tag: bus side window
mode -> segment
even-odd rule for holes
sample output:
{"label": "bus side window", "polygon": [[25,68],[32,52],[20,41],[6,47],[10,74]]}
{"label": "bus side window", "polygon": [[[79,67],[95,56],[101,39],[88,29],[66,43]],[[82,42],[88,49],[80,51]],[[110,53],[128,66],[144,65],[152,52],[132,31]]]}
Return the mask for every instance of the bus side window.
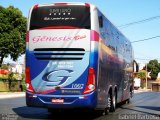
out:
{"label": "bus side window", "polygon": [[99,16],[99,27],[102,28],[103,26],[103,17],[101,16]]}

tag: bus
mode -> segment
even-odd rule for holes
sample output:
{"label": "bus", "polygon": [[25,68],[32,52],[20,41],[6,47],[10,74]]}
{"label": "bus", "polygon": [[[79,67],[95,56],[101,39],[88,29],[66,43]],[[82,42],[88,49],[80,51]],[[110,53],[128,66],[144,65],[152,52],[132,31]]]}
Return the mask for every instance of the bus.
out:
{"label": "bus", "polygon": [[133,49],[130,41],[111,23],[95,5],[87,3],[52,3],[50,4],[39,4],[35,5],[30,9],[27,26],[26,39],[26,105],[34,107],[40,107],[47,108],[49,112],[65,109],[87,108],[90,109],[107,112],[109,111],[114,112],[117,104],[123,101],[129,101],[133,93],[133,60],[134,62],[133,53]]}

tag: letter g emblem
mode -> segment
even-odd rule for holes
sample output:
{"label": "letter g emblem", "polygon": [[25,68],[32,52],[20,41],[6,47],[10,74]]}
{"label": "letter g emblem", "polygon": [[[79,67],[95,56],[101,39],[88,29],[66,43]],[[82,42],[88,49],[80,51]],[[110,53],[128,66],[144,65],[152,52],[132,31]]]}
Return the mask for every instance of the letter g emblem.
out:
{"label": "letter g emblem", "polygon": [[72,77],[68,75],[70,74],[74,71],[73,70],[65,69],[61,69],[59,70],[54,70],[46,74],[42,77],[43,80],[47,82],[47,86],[55,86],[60,85],[64,83],[70,78]]}

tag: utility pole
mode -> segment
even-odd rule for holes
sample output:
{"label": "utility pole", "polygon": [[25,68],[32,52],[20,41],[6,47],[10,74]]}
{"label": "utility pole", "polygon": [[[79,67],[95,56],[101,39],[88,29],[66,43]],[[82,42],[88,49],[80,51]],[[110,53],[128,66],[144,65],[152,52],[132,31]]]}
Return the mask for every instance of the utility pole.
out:
{"label": "utility pole", "polygon": [[146,64],[146,90],[148,85],[147,84],[148,84],[147,81],[148,74],[147,69],[147,62]]}

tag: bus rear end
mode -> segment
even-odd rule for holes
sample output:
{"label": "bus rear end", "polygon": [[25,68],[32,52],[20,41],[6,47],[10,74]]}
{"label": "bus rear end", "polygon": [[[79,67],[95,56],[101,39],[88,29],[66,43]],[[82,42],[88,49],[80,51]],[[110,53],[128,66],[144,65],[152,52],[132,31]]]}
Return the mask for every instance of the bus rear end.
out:
{"label": "bus rear end", "polygon": [[93,64],[93,57],[95,53],[91,51],[91,25],[90,4],[80,4],[54,3],[56,4],[42,5],[36,5],[31,9],[29,17],[28,25],[28,29],[26,39],[26,83],[27,87],[26,94],[26,102],[28,106],[42,107],[51,108],[80,108],[82,107],[95,108],[97,103],[96,98],[97,96],[95,91],[96,85],[96,75],[97,71],[95,66]]}

